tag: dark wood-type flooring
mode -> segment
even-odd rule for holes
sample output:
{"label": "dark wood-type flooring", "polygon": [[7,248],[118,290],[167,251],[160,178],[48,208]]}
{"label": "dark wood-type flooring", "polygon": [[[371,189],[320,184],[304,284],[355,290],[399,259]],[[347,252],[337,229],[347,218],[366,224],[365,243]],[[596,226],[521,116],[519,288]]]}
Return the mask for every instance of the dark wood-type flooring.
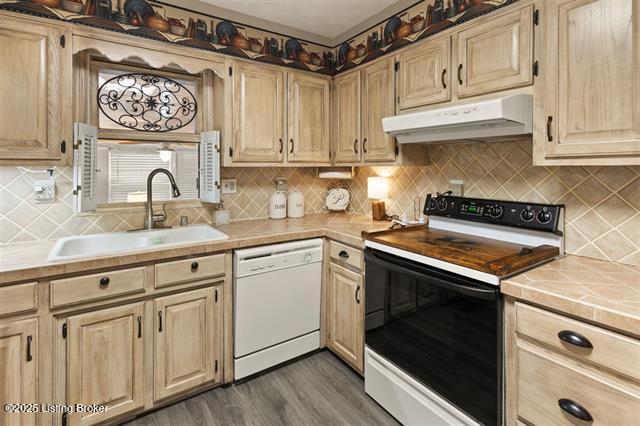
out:
{"label": "dark wood-type flooring", "polygon": [[358,375],[327,350],[299,360],[244,382],[227,387],[220,387],[151,413],[126,424],[132,426],[238,425],[399,425],[396,421],[364,392],[364,382]]}

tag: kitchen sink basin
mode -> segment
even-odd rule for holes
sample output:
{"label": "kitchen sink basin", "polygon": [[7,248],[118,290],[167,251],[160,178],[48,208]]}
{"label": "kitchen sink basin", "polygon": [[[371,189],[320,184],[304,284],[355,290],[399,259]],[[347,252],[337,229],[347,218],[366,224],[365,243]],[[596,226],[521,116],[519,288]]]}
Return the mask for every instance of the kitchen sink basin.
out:
{"label": "kitchen sink basin", "polygon": [[132,251],[164,245],[176,245],[194,242],[214,241],[228,239],[227,235],[216,229],[207,225],[197,225],[193,226],[152,230],[148,231],[144,230],[132,232],[124,232],[100,234],[62,238],[57,241],[46,260],[53,261],[104,255],[128,251]]}

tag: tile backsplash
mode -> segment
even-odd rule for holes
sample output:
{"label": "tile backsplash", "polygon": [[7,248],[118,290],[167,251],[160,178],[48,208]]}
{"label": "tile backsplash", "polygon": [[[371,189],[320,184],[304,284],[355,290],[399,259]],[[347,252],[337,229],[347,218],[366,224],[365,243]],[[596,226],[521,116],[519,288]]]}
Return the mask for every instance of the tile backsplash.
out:
{"label": "tile backsplash", "polygon": [[[360,167],[355,178],[348,182],[354,197],[351,207],[355,213],[370,214],[370,202],[367,198],[367,176],[390,176],[390,195],[387,205],[388,213],[413,216],[414,197],[420,197],[421,206],[429,192],[448,190],[450,179],[463,179],[466,196],[549,203],[562,203],[566,204],[566,251],[570,253],[631,264],[640,265],[640,167],[532,167],[531,139],[517,141],[433,146],[431,150],[431,165],[421,167]],[[15,167],[0,167],[0,243],[60,238],[64,236],[127,230],[141,227],[144,219],[143,209],[74,216],[72,208],[71,167],[56,167],[57,202],[50,204],[37,204],[33,201],[32,181],[39,176]],[[237,178],[238,193],[222,196],[225,208],[230,209],[232,221],[268,217],[268,199],[274,188],[274,179],[279,176],[287,178],[289,188],[304,192],[306,213],[322,212],[326,189],[335,182],[318,179],[316,168],[226,168],[222,170],[223,178]],[[200,207],[168,210],[170,224],[176,224],[181,216],[188,216],[190,223],[211,222],[213,210],[205,205]]]}

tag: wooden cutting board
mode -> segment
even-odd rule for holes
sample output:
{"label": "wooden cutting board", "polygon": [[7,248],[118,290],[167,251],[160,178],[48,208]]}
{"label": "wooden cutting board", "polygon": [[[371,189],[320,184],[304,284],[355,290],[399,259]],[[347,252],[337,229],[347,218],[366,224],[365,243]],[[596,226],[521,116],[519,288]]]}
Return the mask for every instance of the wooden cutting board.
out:
{"label": "wooden cutting board", "polygon": [[374,232],[363,231],[361,235],[364,239],[400,249],[502,277],[516,273],[538,263],[551,259],[559,254],[559,248],[548,245],[543,245],[535,247],[512,243],[461,233],[432,229],[423,225],[411,227]]}

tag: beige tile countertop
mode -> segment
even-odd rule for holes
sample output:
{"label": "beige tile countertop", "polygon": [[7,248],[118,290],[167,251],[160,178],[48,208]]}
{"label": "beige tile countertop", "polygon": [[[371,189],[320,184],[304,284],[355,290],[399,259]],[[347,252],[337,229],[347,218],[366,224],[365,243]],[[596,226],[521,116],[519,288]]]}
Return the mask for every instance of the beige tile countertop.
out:
{"label": "beige tile countertop", "polygon": [[570,315],[640,336],[640,267],[577,256],[569,255],[501,282],[501,292],[507,295],[566,313]]}
{"label": "beige tile countertop", "polygon": [[215,227],[230,237],[225,240],[148,248],[139,251],[124,252],[103,256],[54,262],[46,261],[47,257],[56,241],[46,241],[0,244],[0,284],[33,280],[59,275],[78,273],[105,268],[111,268],[140,263],[158,261],[177,257],[203,254],[240,248],[307,238],[326,237],[359,247],[364,247],[360,232],[387,229],[391,223],[372,221],[370,217],[364,216],[349,215],[342,213],[307,214],[304,218],[276,220],[265,219],[241,221]]}

